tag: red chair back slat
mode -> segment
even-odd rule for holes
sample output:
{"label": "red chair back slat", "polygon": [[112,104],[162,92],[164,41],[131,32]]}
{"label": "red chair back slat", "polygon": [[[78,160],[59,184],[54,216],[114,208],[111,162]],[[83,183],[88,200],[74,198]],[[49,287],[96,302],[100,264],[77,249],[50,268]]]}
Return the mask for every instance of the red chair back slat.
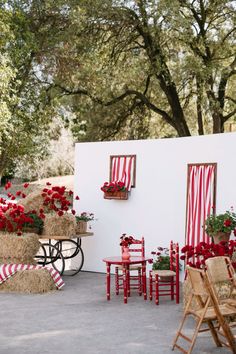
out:
{"label": "red chair back slat", "polygon": [[[145,243],[144,238],[143,236],[141,240],[138,240],[134,239],[132,244],[129,247],[129,252],[132,253],[140,253],[140,256],[145,257]],[[141,247],[137,247],[138,244]],[[123,245],[122,247],[122,253],[123,251]]]}

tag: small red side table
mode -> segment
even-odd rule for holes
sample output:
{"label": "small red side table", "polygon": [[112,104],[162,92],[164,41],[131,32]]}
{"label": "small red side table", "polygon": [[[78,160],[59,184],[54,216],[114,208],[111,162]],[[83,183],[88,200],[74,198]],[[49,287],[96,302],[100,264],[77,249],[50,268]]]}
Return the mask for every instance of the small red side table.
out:
{"label": "small red side table", "polygon": [[110,300],[110,269],[111,265],[121,265],[123,269],[123,273],[124,293],[124,303],[127,303],[129,290],[129,266],[132,265],[137,264],[141,264],[142,266],[142,278],[143,288],[144,300],[147,300],[146,278],[146,263],[150,261],[152,259],[148,258],[139,256],[135,257],[130,257],[130,259],[128,260],[123,260],[121,256],[118,256],[114,257],[108,257],[103,259],[103,262],[105,262],[107,271],[106,276],[107,299],[108,300]]}

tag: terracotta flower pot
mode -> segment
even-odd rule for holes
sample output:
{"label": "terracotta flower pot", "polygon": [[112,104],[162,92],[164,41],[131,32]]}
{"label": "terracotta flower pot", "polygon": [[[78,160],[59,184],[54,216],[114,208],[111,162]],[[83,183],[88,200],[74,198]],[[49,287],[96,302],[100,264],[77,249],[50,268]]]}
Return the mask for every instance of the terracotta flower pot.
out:
{"label": "terracotta flower pot", "polygon": [[232,232],[226,232],[228,233],[223,232],[219,232],[213,236],[212,237],[213,240],[215,244],[219,244],[222,241],[229,241],[231,233]]}
{"label": "terracotta flower pot", "polygon": [[87,231],[87,222],[85,221],[78,221],[76,229],[76,233],[79,234],[86,233]]}

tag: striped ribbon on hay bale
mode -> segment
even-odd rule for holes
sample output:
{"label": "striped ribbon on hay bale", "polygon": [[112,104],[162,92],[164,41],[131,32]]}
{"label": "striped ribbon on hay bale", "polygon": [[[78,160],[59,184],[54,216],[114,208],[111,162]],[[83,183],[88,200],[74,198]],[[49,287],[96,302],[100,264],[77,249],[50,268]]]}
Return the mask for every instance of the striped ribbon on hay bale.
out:
{"label": "striped ribbon on hay bale", "polygon": [[60,289],[65,285],[64,282],[58,272],[52,267],[44,267],[39,265],[21,264],[1,264],[0,267],[0,284],[1,284],[9,278],[19,271],[31,270],[38,269],[45,269],[48,271],[52,278],[57,288]]}

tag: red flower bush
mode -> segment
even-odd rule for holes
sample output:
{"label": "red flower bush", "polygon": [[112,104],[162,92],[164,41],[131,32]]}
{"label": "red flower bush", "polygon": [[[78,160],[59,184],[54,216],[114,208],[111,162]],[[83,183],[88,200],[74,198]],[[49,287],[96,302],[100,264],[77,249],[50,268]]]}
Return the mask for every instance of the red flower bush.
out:
{"label": "red flower bush", "polygon": [[[56,213],[60,217],[66,212],[68,212],[72,205],[72,201],[73,191],[66,191],[66,187],[53,186],[48,182],[47,184],[48,188],[43,188],[41,193],[43,206],[38,213],[34,210],[31,210],[25,213],[24,207],[19,204],[8,202],[5,198],[0,198],[0,231],[15,232],[19,235],[21,235],[24,228],[28,226],[32,226],[43,227],[43,219],[45,219],[45,213],[49,212]],[[26,194],[19,190],[17,191],[15,196],[11,193],[6,194],[11,200],[15,200],[16,196],[19,197],[25,198]],[[11,189],[11,183],[7,182],[5,186],[5,190]],[[26,183],[22,186],[26,189],[29,185],[29,183]]]}
{"label": "red flower bush", "polygon": [[127,189],[125,185],[126,184],[120,181],[117,182],[109,182],[111,183],[105,182],[104,184],[101,188],[102,191],[104,192],[108,192],[127,191]]}
{"label": "red flower bush", "polygon": [[[218,244],[216,244],[212,243],[208,244],[204,242],[200,242],[196,247],[190,246],[184,246],[181,250],[182,254],[180,258],[180,259],[185,260],[187,264],[193,267],[203,269],[205,268],[205,261],[209,258],[215,257],[218,256],[226,256],[230,258],[232,258],[232,256],[235,250],[236,245],[236,241],[231,240],[229,241],[222,241]],[[233,263],[234,266],[236,266],[236,263]]]}
{"label": "red flower bush", "polygon": [[24,228],[28,226],[32,226],[36,223],[40,226],[42,227],[43,223],[43,222],[40,223],[41,216],[37,214],[34,210],[27,212],[24,211],[24,207],[20,205],[9,203],[5,203],[5,206],[2,199],[1,200],[2,206],[0,206],[0,230],[2,231],[13,232],[17,232],[18,235],[21,235]]}

